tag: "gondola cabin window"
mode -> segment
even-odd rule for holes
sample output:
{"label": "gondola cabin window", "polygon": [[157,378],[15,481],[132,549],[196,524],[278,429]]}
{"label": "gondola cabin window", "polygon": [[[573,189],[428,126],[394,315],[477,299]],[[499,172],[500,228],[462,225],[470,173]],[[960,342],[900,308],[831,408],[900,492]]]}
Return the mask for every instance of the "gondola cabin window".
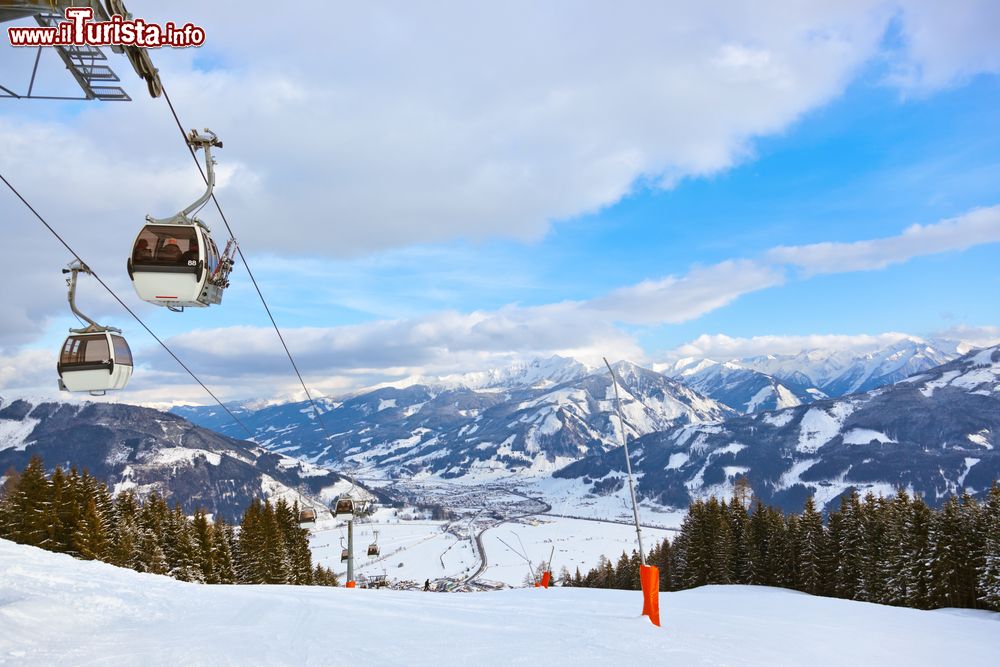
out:
{"label": "gondola cabin window", "polygon": [[135,266],[182,266],[196,267],[199,258],[198,235],[196,227],[180,225],[146,225],[138,236],[133,249],[132,260]]}
{"label": "gondola cabin window", "polygon": [[85,337],[77,336],[68,338],[64,345],[60,359],[61,366],[87,365],[105,363],[111,361],[111,356],[106,336],[102,335]]}
{"label": "gondola cabin window", "polygon": [[114,347],[114,360],[116,364],[132,366],[133,362],[131,352],[127,343],[123,337],[115,335],[111,335],[112,342]]}
{"label": "gondola cabin window", "polygon": [[218,249],[214,241],[206,235],[207,242],[206,245],[206,251],[207,259],[206,264],[210,274],[215,274],[220,262]]}

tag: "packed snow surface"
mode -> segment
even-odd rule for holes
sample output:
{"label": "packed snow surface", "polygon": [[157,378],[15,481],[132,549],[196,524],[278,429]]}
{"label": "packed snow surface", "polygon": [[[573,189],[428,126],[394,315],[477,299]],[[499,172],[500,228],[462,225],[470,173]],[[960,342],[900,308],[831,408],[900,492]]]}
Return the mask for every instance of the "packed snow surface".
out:
{"label": "packed snow surface", "polygon": [[288,586],[213,586],[184,583],[0,541],[0,663],[24,665],[346,665],[627,665],[954,665],[995,665],[1000,645],[1000,615],[983,612],[928,612],[816,597],[779,589],[737,586],[713,586],[661,595],[663,628],[654,627],[639,614],[642,602],[638,592],[579,589],[522,589],[485,593],[433,593]]}

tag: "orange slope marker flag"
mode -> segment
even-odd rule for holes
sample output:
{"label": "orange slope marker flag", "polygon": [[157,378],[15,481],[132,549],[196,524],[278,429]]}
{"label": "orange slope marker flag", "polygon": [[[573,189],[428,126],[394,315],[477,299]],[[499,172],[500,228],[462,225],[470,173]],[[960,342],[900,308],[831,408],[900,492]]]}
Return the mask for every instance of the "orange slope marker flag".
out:
{"label": "orange slope marker flag", "polygon": [[659,612],[659,602],[658,598],[659,590],[659,569],[655,566],[640,565],[640,580],[644,599],[643,608],[643,615],[648,616],[651,622],[658,627],[661,626]]}

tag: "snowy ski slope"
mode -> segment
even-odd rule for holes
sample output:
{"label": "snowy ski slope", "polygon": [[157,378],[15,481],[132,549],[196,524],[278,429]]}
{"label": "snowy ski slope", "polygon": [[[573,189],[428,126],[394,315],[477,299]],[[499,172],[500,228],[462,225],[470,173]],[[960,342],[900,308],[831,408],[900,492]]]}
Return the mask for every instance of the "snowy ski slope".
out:
{"label": "snowy ski slope", "polygon": [[[502,542],[525,554],[536,565],[547,560],[554,545],[553,566],[556,575],[564,565],[572,574],[578,567],[582,573],[597,565],[602,554],[616,560],[623,550],[630,553],[636,546],[634,527],[628,524],[541,515],[503,523],[491,528],[482,520],[459,519],[455,521],[401,520],[393,515],[392,510],[380,509],[370,521],[357,522],[355,528],[355,575],[386,575],[391,579],[422,582],[426,579],[448,578],[463,579],[477,571],[480,561],[474,538],[481,529],[485,529],[482,539],[488,562],[481,580],[520,586],[529,571],[524,559]],[[310,544],[315,562],[331,568],[340,575],[346,571],[346,565],[340,561],[342,538],[346,543],[346,529],[343,520],[323,520],[311,531]],[[662,529],[643,528],[643,536],[647,549],[672,533]],[[375,530],[379,532],[380,557],[370,559],[365,552]]]}
{"label": "snowy ski slope", "polygon": [[639,615],[641,596],[634,592],[575,589],[523,589],[484,593],[453,594],[276,586],[212,586],[191,584],[115,568],[0,540],[0,665],[331,665],[335,666],[426,665],[672,665],[929,665],[995,666],[1000,649],[1000,614],[910,610],[810,596],[778,589],[747,587],[709,587],[660,596],[665,627],[655,628]]}

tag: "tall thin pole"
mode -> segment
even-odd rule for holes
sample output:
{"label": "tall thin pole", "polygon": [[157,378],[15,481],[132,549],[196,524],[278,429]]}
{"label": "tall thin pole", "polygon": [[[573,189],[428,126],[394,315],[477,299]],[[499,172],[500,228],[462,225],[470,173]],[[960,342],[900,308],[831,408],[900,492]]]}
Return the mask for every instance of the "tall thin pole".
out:
{"label": "tall thin pole", "polygon": [[354,581],[354,561],[353,538],[353,515],[352,518],[348,520],[348,554],[347,577],[347,581]]}
{"label": "tall thin pole", "polygon": [[636,497],[625,428],[625,424],[622,416],[620,395],[619,395],[617,378],[608,360],[604,358],[605,363],[611,375],[616,401],[616,411],[619,421],[621,433],[621,439],[625,455],[627,475],[636,531],[641,565],[646,565],[645,556],[642,541],[638,506]]}

